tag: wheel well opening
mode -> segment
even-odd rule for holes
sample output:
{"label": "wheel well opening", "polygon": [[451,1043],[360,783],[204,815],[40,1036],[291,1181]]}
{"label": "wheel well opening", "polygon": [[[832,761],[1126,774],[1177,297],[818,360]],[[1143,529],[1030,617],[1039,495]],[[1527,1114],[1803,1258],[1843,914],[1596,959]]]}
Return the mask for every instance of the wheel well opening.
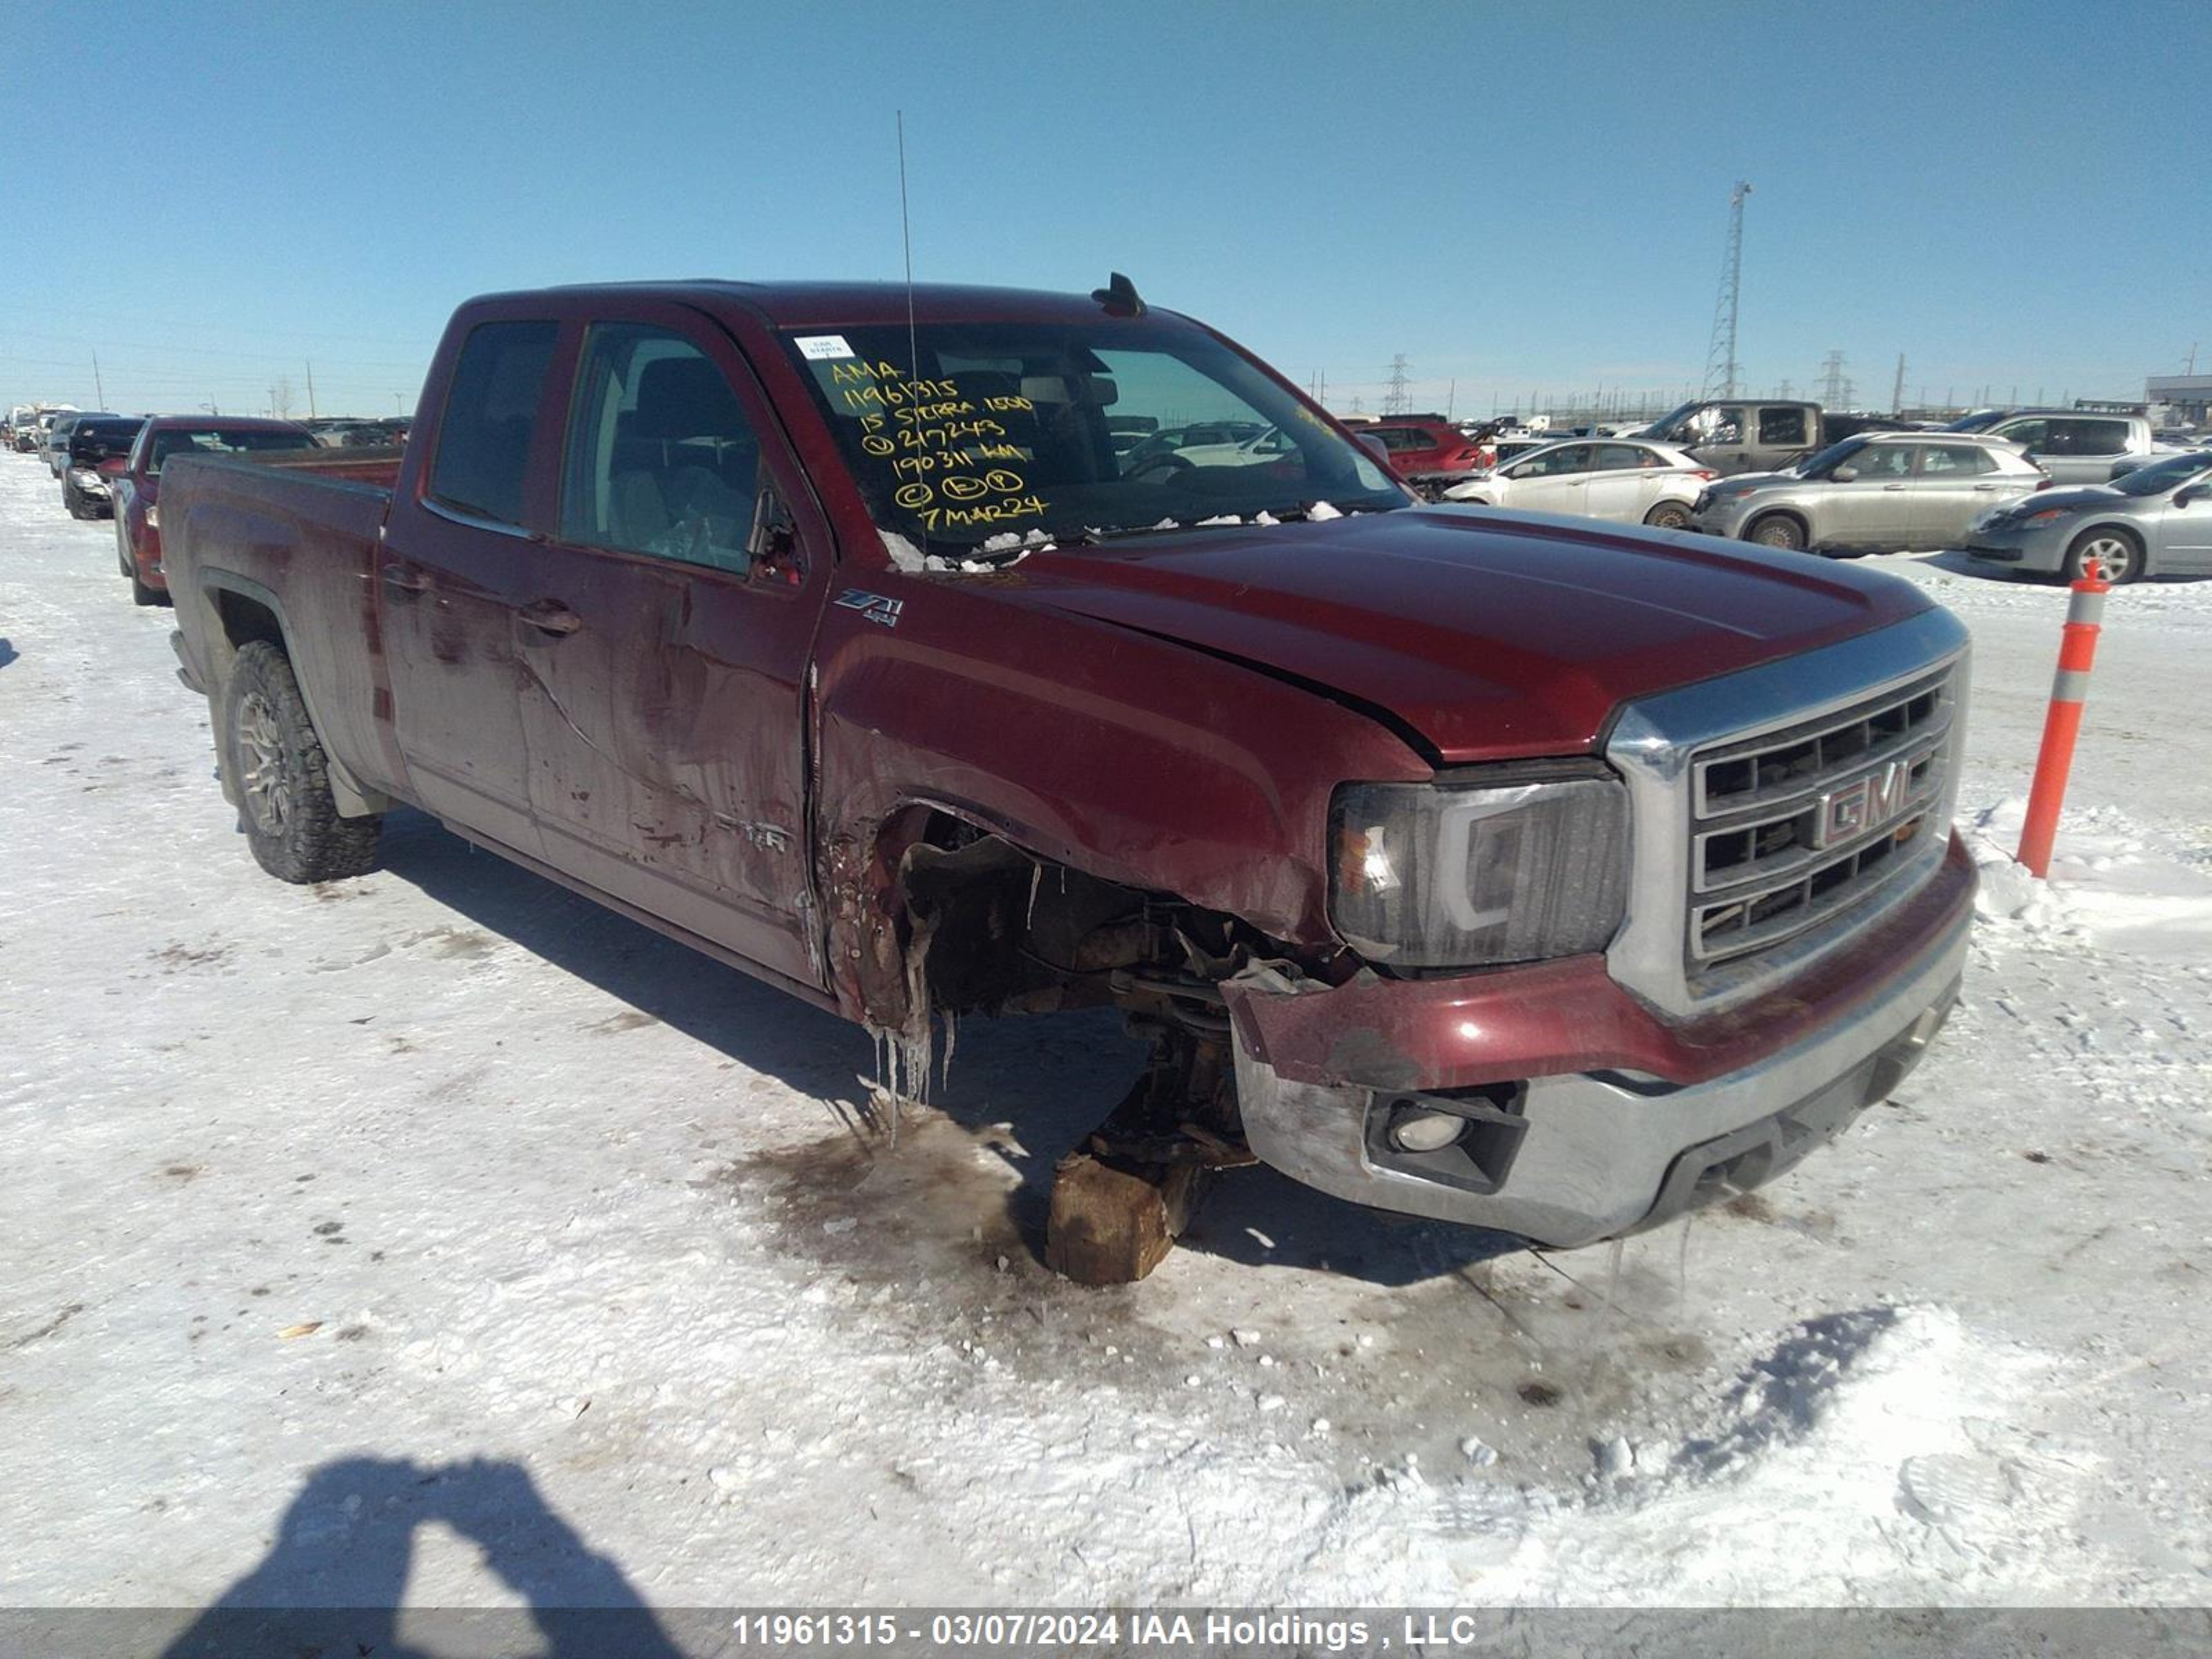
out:
{"label": "wheel well opening", "polygon": [[1328,963],[1231,917],[1176,897],[1097,877],[1030,852],[950,814],[934,811],[896,860],[896,880],[890,904],[903,960],[906,1028],[936,1014],[1019,1013],[1113,1004],[1226,1031],[1220,983],[1250,967],[1272,964],[1291,978],[1328,977]]}

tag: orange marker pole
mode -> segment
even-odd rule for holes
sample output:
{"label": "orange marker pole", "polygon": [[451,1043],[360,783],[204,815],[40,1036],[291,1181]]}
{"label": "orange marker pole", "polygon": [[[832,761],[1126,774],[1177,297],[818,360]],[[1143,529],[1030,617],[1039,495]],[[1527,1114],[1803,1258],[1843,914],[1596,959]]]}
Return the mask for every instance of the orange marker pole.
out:
{"label": "orange marker pole", "polygon": [[2016,860],[2039,879],[2046,876],[2075,747],[2106,596],[2111,588],[2094,560],[2090,560],[2083,577],[2073,583],[2057,670]]}

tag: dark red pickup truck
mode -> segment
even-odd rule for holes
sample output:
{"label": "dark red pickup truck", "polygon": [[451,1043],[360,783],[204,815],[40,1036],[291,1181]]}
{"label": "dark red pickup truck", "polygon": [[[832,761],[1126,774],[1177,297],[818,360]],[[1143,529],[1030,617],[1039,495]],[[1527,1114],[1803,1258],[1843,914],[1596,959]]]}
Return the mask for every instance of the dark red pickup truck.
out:
{"label": "dark red pickup truck", "polygon": [[[1950,830],[1967,670],[1965,631],[1911,586],[1849,568],[1667,534],[1419,505],[1314,404],[1216,331],[1143,302],[1122,278],[1088,297],[977,289],[693,283],[568,289],[472,300],[448,326],[397,472],[332,457],[171,460],[161,509],[185,678],[214,702],[222,782],[264,867],[294,882],[364,872],[394,801],[878,1033],[913,1072],[940,1016],[1115,1003],[1153,1040],[1153,1064],[1055,1188],[1053,1259],[1088,1278],[1145,1271],[1172,1230],[1200,1172],[1256,1158],[1346,1200],[1573,1245],[1638,1230],[1778,1174],[1889,1091],[1945,1019],[1966,955],[1972,868]],[[1115,451],[1116,423],[1250,422],[1289,439],[1221,462]]]}

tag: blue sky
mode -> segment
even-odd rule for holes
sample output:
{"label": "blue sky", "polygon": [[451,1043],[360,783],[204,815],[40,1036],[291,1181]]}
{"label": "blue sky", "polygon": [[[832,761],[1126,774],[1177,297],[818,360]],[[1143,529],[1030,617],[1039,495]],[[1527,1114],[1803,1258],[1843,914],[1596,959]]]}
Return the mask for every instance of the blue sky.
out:
{"label": "blue sky", "polygon": [[1378,406],[1393,354],[1408,357],[1416,398],[1474,414],[1530,394],[1674,388],[1702,378],[1733,179],[1750,179],[1739,355],[1753,386],[1812,387],[1833,349],[1869,405],[1886,405],[1900,351],[1909,397],[2141,395],[2142,375],[2212,365],[2212,225],[2204,216],[2212,3],[1778,6],[1587,1],[1580,5],[1042,5],[217,3],[13,0],[0,33],[8,299],[0,304],[0,399],[92,401],[94,350],[111,407],[264,406],[281,375],[304,413],[309,362],[323,412],[410,408],[445,315],[470,293],[560,282],[690,276],[897,277],[901,270],[894,111],[905,111],[916,276],[1085,290],[1121,268],[1150,299],[1212,321],[1304,383],[1325,372],[1333,407]]}

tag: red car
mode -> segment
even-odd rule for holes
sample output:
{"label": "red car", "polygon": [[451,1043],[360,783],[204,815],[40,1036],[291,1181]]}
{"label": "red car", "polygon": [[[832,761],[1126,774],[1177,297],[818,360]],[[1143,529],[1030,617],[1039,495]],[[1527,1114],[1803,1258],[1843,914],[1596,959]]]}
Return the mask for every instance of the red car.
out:
{"label": "red car", "polygon": [[157,506],[158,482],[164,464],[176,454],[234,454],[250,450],[291,450],[314,447],[314,440],[304,427],[289,422],[248,417],[161,416],[144,422],[125,461],[118,464],[112,485],[119,569],[131,582],[134,600],[143,606],[160,603],[167,592],[161,559]]}
{"label": "red car", "polygon": [[1495,453],[1438,415],[1394,416],[1355,428],[1359,436],[1376,439],[1388,450],[1388,463],[1399,477],[1411,483],[1431,480],[1455,482],[1472,471],[1494,465]]}

